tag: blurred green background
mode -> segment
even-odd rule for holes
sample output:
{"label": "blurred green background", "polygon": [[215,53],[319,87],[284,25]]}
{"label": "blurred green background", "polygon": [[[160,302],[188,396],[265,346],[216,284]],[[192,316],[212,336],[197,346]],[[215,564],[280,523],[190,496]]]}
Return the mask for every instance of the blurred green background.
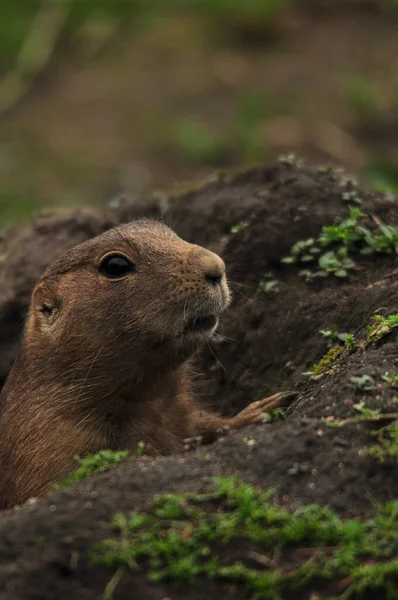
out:
{"label": "blurred green background", "polygon": [[220,169],[270,160],[283,153],[296,153],[312,161],[338,163],[383,192],[398,193],[398,0],[166,0],[2,0],[0,10],[0,228],[27,216],[43,206],[91,204],[140,195],[205,178]]}

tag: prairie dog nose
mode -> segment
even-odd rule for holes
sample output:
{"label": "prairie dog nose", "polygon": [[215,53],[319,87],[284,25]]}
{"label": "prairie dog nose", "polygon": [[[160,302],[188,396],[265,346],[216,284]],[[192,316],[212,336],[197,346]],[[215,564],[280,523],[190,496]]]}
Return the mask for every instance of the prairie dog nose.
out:
{"label": "prairie dog nose", "polygon": [[202,270],[205,280],[209,283],[213,285],[220,285],[225,275],[226,270],[224,261],[216,254],[206,249],[200,248],[197,254],[198,265]]}
{"label": "prairie dog nose", "polygon": [[210,283],[216,285],[220,285],[222,278],[223,275],[219,269],[215,270],[209,271],[205,273],[205,279]]}

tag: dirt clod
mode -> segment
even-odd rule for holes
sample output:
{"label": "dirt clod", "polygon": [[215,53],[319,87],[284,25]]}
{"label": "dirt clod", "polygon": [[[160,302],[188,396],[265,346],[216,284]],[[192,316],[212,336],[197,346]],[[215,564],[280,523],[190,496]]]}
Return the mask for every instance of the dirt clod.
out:
{"label": "dirt clod", "polygon": [[[126,461],[115,468],[58,493],[3,514],[0,523],[0,596],[5,599],[95,599],[103,592],[113,573],[91,565],[88,555],[94,544],[109,533],[108,524],[114,513],[146,506],[155,493],[183,491],[211,491],[213,475],[235,475],[262,488],[277,488],[273,500],[292,508],[303,502],[329,505],[343,517],[364,517],[372,513],[374,501],[385,502],[398,496],[397,461],[379,459],[367,450],[377,443],[377,430],[386,425],[380,415],[397,413],[393,375],[398,373],[398,329],[391,329],[377,341],[369,340],[369,327],[375,314],[385,316],[398,312],[398,282],[391,274],[398,267],[395,254],[359,257],[357,266],[345,280],[329,277],[310,284],[298,275],[299,269],[280,263],[297,241],[319,235],[321,227],[348,216],[341,173],[323,169],[315,170],[285,162],[249,170],[180,196],[170,197],[160,205],[156,199],[140,204],[120,206],[105,218],[99,211],[80,211],[43,217],[8,234],[2,243],[0,325],[0,377],[3,382],[17,349],[23,318],[35,279],[63,250],[129,217],[159,215],[183,237],[221,252],[226,262],[235,298],[212,347],[204,350],[198,359],[206,375],[197,387],[203,402],[231,415],[251,402],[281,390],[298,390],[300,394],[287,411],[288,418],[234,432],[211,446],[201,446],[178,457]],[[114,594],[115,600],[134,597],[149,599],[208,599],[223,596],[246,599],[245,590],[203,581],[180,590],[164,583],[150,584],[142,572],[135,570],[124,574]],[[329,350],[320,330],[332,329],[354,334],[355,346],[338,352],[333,363],[315,377],[307,375]],[[398,205],[360,189],[362,211],[387,224],[398,226]],[[270,271],[280,291],[268,296],[258,291],[259,283]],[[244,237],[232,231],[238,223],[244,223]],[[366,389],[361,380],[374,382]]]}

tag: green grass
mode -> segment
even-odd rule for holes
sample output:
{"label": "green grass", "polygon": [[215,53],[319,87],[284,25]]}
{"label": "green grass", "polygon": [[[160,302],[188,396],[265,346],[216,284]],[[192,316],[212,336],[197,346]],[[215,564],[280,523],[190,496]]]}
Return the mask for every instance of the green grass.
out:
{"label": "green grass", "polygon": [[167,581],[177,584],[194,583],[197,578],[240,584],[246,588],[248,598],[255,600],[265,599],[282,600],[288,593],[290,597],[307,597],[312,590],[325,590],[325,595],[318,596],[343,600],[361,598],[366,594],[375,594],[369,597],[395,598],[395,583],[398,577],[397,539],[398,533],[398,500],[376,508],[374,515],[368,521],[340,519],[332,510],[315,505],[304,506],[292,512],[270,503],[271,492],[264,492],[234,478],[217,478],[217,489],[213,494],[199,495],[165,494],[155,498],[147,512],[121,513],[115,515],[112,524],[116,531],[116,535],[99,544],[92,553],[91,559],[94,564],[116,569],[142,569],[151,582]]}
{"label": "green grass", "polygon": [[[94,454],[88,454],[82,458],[76,457],[76,462],[80,465],[71,475],[61,482],[53,485],[51,489],[51,494],[66,487],[68,487],[93,475],[96,473],[103,472],[119,462],[128,458],[130,454],[128,451],[121,451],[115,452],[108,450],[104,450]],[[140,449],[138,453],[142,453]]]}

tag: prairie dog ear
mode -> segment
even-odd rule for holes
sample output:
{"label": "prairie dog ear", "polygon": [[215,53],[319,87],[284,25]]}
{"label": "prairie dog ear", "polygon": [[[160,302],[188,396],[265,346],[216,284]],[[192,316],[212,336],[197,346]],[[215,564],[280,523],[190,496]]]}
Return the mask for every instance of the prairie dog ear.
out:
{"label": "prairie dog ear", "polygon": [[56,295],[55,286],[50,286],[44,282],[41,283],[37,284],[33,291],[31,303],[31,316],[39,327],[43,328],[47,328],[52,325],[59,315],[61,304],[61,299]]}

